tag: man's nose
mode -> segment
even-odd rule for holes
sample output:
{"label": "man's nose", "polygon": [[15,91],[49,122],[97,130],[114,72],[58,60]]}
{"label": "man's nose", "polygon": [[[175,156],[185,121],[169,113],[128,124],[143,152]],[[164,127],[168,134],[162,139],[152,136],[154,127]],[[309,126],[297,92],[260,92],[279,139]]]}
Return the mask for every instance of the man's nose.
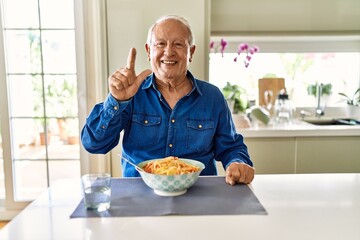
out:
{"label": "man's nose", "polygon": [[174,52],[174,46],[172,44],[168,43],[165,48],[165,53],[168,55],[172,55]]}

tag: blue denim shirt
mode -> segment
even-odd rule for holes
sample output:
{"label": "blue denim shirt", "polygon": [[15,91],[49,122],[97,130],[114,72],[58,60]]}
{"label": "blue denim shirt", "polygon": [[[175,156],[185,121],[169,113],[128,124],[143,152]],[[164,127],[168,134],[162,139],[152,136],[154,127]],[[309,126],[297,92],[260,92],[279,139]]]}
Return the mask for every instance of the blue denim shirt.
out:
{"label": "blue denim shirt", "polygon": [[[151,159],[162,158],[169,156],[175,156],[183,158],[193,159],[204,162],[205,168],[200,175],[217,175],[215,160],[221,161],[225,169],[232,162],[242,162],[253,165],[241,135],[237,133],[227,103],[220,90],[210,83],[195,79],[188,70],[187,77],[193,82],[193,90],[178,101],[175,107],[171,109],[156,87],[154,74],[148,76],[144,81],[135,95],[130,100],[118,102],[110,93],[104,102],[96,105],[88,117],[82,131],[81,136],[82,144],[89,153],[106,153],[115,147],[119,142],[120,132],[124,131],[122,146],[123,150],[122,155],[135,163]],[[136,169],[122,160],[123,177],[139,176]]]}

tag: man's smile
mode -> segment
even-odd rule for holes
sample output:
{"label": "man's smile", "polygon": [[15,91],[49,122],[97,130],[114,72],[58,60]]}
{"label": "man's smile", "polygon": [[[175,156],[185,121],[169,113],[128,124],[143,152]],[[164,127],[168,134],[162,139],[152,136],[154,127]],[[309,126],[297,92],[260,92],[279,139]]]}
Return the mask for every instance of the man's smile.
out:
{"label": "man's smile", "polygon": [[176,61],[165,60],[161,60],[161,63],[168,65],[173,65],[177,63]]}

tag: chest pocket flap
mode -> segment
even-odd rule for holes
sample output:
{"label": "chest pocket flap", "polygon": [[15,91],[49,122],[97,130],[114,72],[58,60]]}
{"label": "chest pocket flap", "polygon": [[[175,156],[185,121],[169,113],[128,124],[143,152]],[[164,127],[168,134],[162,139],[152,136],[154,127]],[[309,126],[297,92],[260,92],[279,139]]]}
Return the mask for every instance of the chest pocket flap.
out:
{"label": "chest pocket flap", "polygon": [[202,130],[213,129],[214,127],[214,122],[209,120],[188,120],[187,123],[187,127],[190,128],[201,131]]}
{"label": "chest pocket flap", "polygon": [[150,115],[144,114],[136,113],[134,114],[133,115],[133,122],[144,126],[152,126],[157,125],[161,123],[161,117],[159,116]]}

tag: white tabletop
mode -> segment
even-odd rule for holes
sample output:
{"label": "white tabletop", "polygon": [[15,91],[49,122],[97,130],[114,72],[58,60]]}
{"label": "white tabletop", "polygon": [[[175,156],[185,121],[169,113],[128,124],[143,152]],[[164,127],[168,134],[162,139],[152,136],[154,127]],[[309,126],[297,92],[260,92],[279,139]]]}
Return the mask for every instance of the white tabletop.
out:
{"label": "white tabletop", "polygon": [[63,240],[72,239],[149,239],[228,239],[289,239],[296,240],[323,239],[330,240],[335,239],[360,240],[360,174],[309,174],[307,175],[256,175],[255,179],[250,186],[267,211],[268,215],[199,216],[126,217],[90,218],[82,218],[70,219],[70,216],[82,198],[80,182],[76,179],[62,180],[57,182],[52,186],[0,231],[0,240],[55,239]]}

